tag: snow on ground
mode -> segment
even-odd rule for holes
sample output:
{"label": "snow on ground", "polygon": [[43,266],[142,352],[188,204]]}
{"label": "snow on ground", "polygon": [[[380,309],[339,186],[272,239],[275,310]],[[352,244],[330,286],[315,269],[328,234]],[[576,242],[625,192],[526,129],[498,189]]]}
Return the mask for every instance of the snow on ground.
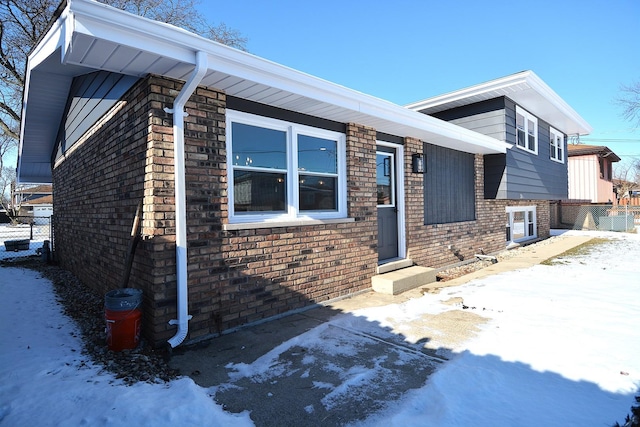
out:
{"label": "snow on ground", "polygon": [[[640,386],[640,297],[640,234],[596,233],[611,240],[590,254],[563,259],[551,266],[543,265],[484,278],[401,304],[378,308],[361,309],[352,316],[339,315],[334,326],[356,328],[362,323],[397,326],[425,314],[464,309],[442,303],[454,297],[463,298],[465,309],[490,319],[477,336],[453,349],[453,358],[438,369],[421,388],[411,391],[388,409],[365,420],[360,426],[604,426],[623,421]],[[186,377],[167,384],[141,383],[128,387],[90,363],[81,354],[81,342],[76,328],[61,312],[50,283],[35,272],[16,268],[0,268],[0,425],[154,425],[252,425],[248,412],[236,415],[225,412],[211,399],[212,391],[197,386]],[[264,373],[287,347],[331,347],[324,325],[286,342],[251,364],[234,364],[229,367],[231,375],[248,377]],[[334,392],[345,391],[338,384]],[[363,372],[361,379],[372,377]]]}
{"label": "snow on ground", "polygon": [[[8,224],[0,224],[0,260],[4,260],[27,256],[32,256],[36,254],[38,249],[41,249],[45,240],[49,240],[50,231],[48,225],[36,225],[32,228],[26,224],[21,224],[16,226],[12,226]],[[7,251],[4,242],[8,240],[22,240],[24,239],[30,239],[29,249],[18,251]]]}
{"label": "snow on ground", "polygon": [[129,387],[90,362],[81,353],[82,344],[78,330],[70,319],[63,315],[61,306],[57,303],[51,283],[36,272],[18,268],[0,268],[0,341],[2,345],[0,352],[0,426],[76,426],[80,425],[103,426],[244,426],[252,425],[247,413],[236,415],[225,413],[208,395],[205,391],[186,377],[167,384],[139,383]]}
{"label": "snow on ground", "polygon": [[[607,234],[611,241],[590,254],[563,259],[552,266],[540,265],[524,270],[504,273],[445,290],[439,295],[425,295],[422,299],[433,305],[452,297],[462,297],[468,309],[492,319],[478,336],[456,350],[459,354],[430,377],[424,388],[410,392],[402,402],[384,414],[378,414],[362,425],[373,426],[604,426],[623,421],[640,387],[640,238],[638,234]],[[382,321],[379,310],[367,319]],[[409,312],[416,304],[406,304]]]}

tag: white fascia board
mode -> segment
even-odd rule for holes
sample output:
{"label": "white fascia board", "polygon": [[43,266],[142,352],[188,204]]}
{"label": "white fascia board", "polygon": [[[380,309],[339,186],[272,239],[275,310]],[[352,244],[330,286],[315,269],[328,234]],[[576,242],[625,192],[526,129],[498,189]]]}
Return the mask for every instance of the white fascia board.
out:
{"label": "white fascia board", "polygon": [[45,35],[29,54],[27,65],[27,71],[35,68],[45,60],[61,46],[63,55],[70,45],[74,22],[73,18],[70,14],[69,9],[69,4]]}
{"label": "white fascia board", "polygon": [[421,110],[442,104],[463,100],[477,95],[508,88],[519,84],[526,83],[527,76],[533,72],[526,71],[483,83],[447,93],[405,105],[405,108],[417,111]]}
{"label": "white fascia board", "polygon": [[[364,105],[360,108],[363,113],[371,115],[430,133],[443,138],[455,140],[485,148],[496,153],[505,153],[509,145],[496,139],[433,117],[429,116],[392,104],[395,108],[387,108],[383,109],[373,105]],[[427,140],[423,142],[434,142]],[[416,135],[405,135],[408,136],[418,136]]]}
{"label": "white fascia board", "polygon": [[127,13],[100,3],[83,0],[70,0],[76,21],[74,31],[149,52],[160,54],[178,61],[195,65],[195,52],[200,51],[206,52],[211,69],[333,105],[425,131],[447,138],[456,139],[470,144],[479,145],[495,152],[506,153],[506,144],[495,139],[413,111],[392,103],[345,87],[210,40],[180,28]]}
{"label": "white fascia board", "polygon": [[532,89],[538,93],[546,99],[558,110],[581,128],[582,128],[584,133],[579,133],[582,135],[590,134],[593,129],[588,123],[555,92],[534,73],[530,71],[530,75],[527,76],[527,80]]}
{"label": "white fascia board", "polygon": [[[592,127],[574,110],[554,91],[532,71],[528,70],[480,84],[427,99],[406,105],[406,108],[416,111],[422,110],[444,104],[452,103],[493,92],[504,91],[506,96],[507,91],[516,92],[522,91],[525,87],[535,92],[545,99],[548,103],[562,115],[582,129],[581,135],[588,134],[592,131]],[[523,108],[528,108],[524,104]],[[512,97],[517,98],[516,94]]]}
{"label": "white fascia board", "polygon": [[21,181],[22,163],[24,159],[23,153],[25,132],[27,116],[28,97],[30,92],[29,88],[31,83],[31,71],[52,55],[60,47],[66,48],[65,43],[68,43],[70,39],[64,37],[69,34],[69,28],[72,24],[73,19],[69,19],[69,4],[63,12],[43,38],[33,49],[29,54],[27,58],[27,64],[25,72],[25,81],[21,114],[21,120],[17,160],[16,177],[19,182]]}

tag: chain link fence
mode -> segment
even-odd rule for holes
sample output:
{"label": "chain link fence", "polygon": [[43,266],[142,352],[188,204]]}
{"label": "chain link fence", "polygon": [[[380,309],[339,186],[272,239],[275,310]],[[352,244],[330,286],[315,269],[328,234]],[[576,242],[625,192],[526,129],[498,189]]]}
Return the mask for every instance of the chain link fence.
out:
{"label": "chain link fence", "polygon": [[629,232],[634,230],[636,226],[640,226],[640,206],[600,205],[583,205],[578,207],[573,228],[576,230],[597,230],[608,231]]}
{"label": "chain link fence", "polygon": [[46,257],[52,251],[53,233],[51,222],[51,217],[47,216],[40,217],[36,216],[22,216],[14,218],[12,222],[0,224],[0,260],[20,257],[35,256],[42,256],[44,250]]}

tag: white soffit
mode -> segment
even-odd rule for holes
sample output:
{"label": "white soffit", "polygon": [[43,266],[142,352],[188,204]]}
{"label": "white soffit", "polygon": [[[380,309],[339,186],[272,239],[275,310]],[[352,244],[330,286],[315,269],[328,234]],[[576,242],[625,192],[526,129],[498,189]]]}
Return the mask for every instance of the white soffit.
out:
{"label": "white soffit", "polygon": [[569,135],[587,135],[592,131],[592,127],[558,95],[532,71],[525,71],[480,84],[406,105],[406,108],[428,114],[434,114],[446,110],[504,96],[508,97],[526,110],[547,122],[552,126]]}
{"label": "white soffit", "polygon": [[[433,144],[471,153],[485,154],[506,152],[507,144],[492,138],[376,98],[209,40],[179,28],[131,14],[91,0],[68,0],[65,10],[29,57],[18,167],[19,176],[22,181],[45,182],[51,179],[50,170],[43,174],[43,164],[49,166],[57,132],[73,77],[98,70],[102,70],[143,77],[149,73],[186,81],[195,68],[195,52],[202,51],[208,55],[209,70],[200,84],[222,90],[231,95],[261,103],[343,123],[350,122],[373,127],[378,131],[402,137],[414,137]],[[47,84],[51,76],[55,76],[58,90],[45,94],[39,90]]]}

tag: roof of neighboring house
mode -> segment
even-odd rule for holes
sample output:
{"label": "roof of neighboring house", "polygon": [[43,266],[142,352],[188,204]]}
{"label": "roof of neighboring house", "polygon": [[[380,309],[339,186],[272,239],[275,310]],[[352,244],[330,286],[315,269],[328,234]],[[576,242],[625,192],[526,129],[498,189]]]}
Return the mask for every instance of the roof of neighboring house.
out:
{"label": "roof of neighboring house", "polygon": [[555,128],[568,135],[587,135],[592,131],[592,127],[555,92],[532,71],[523,71],[511,75],[413,103],[405,106],[410,109],[430,114],[495,98],[505,96],[511,99],[529,112],[545,121]]}
{"label": "roof of neighboring house", "polygon": [[52,185],[36,185],[38,186],[22,187],[17,189],[15,193],[19,193],[23,194],[25,193],[34,194],[48,194],[52,193]]}
{"label": "roof of neighboring house", "polygon": [[53,204],[53,196],[51,195],[46,195],[48,196],[39,197],[34,199],[30,199],[21,203],[21,205],[25,206],[30,205],[32,205]]}
{"label": "roof of neighboring house", "polygon": [[20,182],[51,183],[51,156],[73,77],[102,70],[138,77],[153,74],[185,81],[193,74],[198,53],[204,53],[207,60],[207,70],[200,85],[218,88],[230,95],[268,105],[343,123],[352,122],[371,127],[380,132],[401,137],[414,137],[433,144],[466,152],[482,154],[505,153],[509,145],[496,139],[408,109],[393,103],[341,86],[210,40],[171,25],[154,21],[90,0],[67,0],[50,29],[29,55],[24,96],[17,176]]}
{"label": "roof of neighboring house", "polygon": [[576,156],[592,155],[596,155],[609,158],[613,162],[617,162],[621,160],[612,150],[605,146],[600,146],[580,144],[570,144],[566,147],[568,148],[567,153],[569,157]]}

